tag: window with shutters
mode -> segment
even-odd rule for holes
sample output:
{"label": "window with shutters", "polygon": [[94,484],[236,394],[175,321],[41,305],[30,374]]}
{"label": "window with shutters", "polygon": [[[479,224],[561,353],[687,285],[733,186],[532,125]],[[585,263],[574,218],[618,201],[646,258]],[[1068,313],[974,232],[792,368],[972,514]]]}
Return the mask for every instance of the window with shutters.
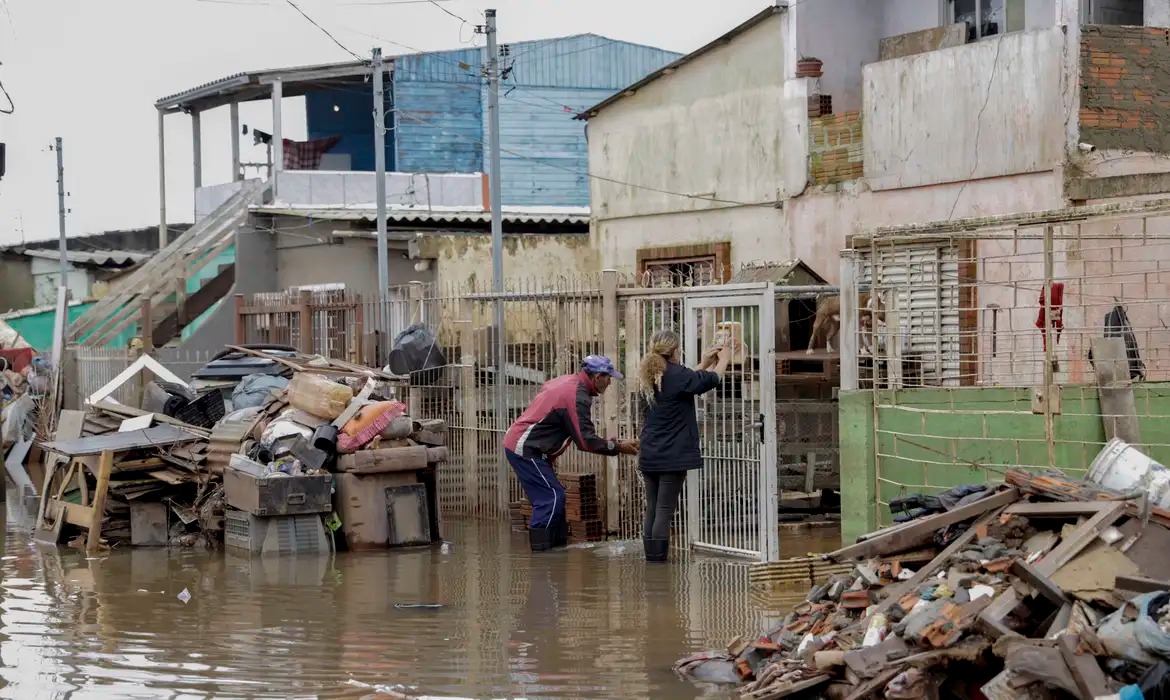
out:
{"label": "window with shutters", "polygon": [[878,329],[878,357],[901,361],[887,376],[889,384],[879,388],[897,388],[907,386],[960,386],[974,383],[968,338],[973,333],[972,316],[964,310],[973,303],[968,254],[960,251],[966,245],[960,242],[926,242],[875,247],[862,264],[859,279],[861,290],[879,293],[886,316],[885,327]]}

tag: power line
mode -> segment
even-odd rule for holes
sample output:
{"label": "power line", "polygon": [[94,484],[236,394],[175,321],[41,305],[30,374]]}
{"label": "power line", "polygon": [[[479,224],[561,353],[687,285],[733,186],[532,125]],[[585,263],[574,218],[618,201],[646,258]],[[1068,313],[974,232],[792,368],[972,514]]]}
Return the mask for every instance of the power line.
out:
{"label": "power line", "polygon": [[[577,176],[672,196],[737,206],[750,206],[763,205],[763,203],[754,204],[735,200],[720,199],[712,196],[696,195],[676,192],[645,185],[640,185],[573,169],[551,163],[507,149],[501,148],[502,152],[514,157],[550,168],[566,172]],[[466,135],[448,131],[437,125],[404,112],[396,112],[400,118],[405,118],[432,128],[441,133],[482,146],[487,145],[484,141],[470,137]]]}
{"label": "power line", "polygon": [[343,44],[327,30],[314,20],[307,14],[292,0],[285,0],[286,3],[293,8],[303,17],[309,22],[323,33],[338,46],[360,62],[367,59],[355,53]]}
{"label": "power line", "polygon": [[468,20],[453,12],[443,7],[438,0],[428,0],[430,3],[443,12],[453,18],[458,20],[464,24],[469,24]]}

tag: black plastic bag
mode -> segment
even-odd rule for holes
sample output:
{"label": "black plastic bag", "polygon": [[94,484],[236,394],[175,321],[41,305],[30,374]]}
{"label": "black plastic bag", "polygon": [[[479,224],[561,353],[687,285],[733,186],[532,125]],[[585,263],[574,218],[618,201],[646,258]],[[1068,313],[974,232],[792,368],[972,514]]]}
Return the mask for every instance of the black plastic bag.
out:
{"label": "black plastic bag", "polygon": [[431,384],[440,376],[438,370],[448,363],[438,343],[434,332],[422,324],[414,324],[402,331],[395,339],[389,357],[389,370],[397,375],[410,375],[412,383]]}

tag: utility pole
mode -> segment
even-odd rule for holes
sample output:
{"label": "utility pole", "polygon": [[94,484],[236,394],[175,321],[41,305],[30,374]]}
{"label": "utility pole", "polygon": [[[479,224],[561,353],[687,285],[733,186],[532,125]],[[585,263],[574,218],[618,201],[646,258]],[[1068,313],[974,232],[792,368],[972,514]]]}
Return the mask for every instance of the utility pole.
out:
{"label": "utility pole", "polygon": [[55,144],[57,163],[57,173],[59,233],[59,259],[60,273],[59,287],[68,287],[67,278],[68,267],[66,233],[66,214],[64,180],[63,149],[63,141],[61,137],[56,137]]}
{"label": "utility pole", "polygon": [[387,323],[388,315],[388,258],[386,188],[384,89],[383,84],[383,62],[381,48],[374,48],[372,54],[373,74],[374,124],[374,142],[376,181],[375,185],[377,213],[377,253],[379,288],[379,323],[383,339],[380,344],[384,353],[389,353],[388,340],[385,336],[389,331]]}
{"label": "utility pole", "polygon": [[508,420],[506,415],[505,388],[506,342],[504,312],[504,299],[501,192],[499,89],[500,76],[499,55],[497,44],[496,10],[489,9],[485,11],[486,25],[484,29],[488,53],[487,76],[489,81],[488,100],[489,188],[491,219],[493,291],[495,297],[494,322],[496,329],[497,414],[498,428],[506,430]]}

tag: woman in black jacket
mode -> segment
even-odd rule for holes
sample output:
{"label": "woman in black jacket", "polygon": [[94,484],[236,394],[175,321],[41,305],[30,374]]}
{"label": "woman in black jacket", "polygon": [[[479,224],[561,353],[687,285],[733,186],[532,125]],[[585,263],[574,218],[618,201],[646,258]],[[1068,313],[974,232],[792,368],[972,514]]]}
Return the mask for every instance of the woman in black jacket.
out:
{"label": "woman in black jacket", "polygon": [[639,466],[645,482],[646,502],[644,541],[646,560],[654,562],[668,561],[670,529],[687,471],[703,466],[695,408],[695,396],[705,393],[718,386],[730,358],[730,349],[726,347],[715,348],[707,352],[698,367],[693,370],[679,364],[680,337],[672,331],[660,330],[651,337],[650,346],[639,367],[640,390],[646,406],[642,428]]}

